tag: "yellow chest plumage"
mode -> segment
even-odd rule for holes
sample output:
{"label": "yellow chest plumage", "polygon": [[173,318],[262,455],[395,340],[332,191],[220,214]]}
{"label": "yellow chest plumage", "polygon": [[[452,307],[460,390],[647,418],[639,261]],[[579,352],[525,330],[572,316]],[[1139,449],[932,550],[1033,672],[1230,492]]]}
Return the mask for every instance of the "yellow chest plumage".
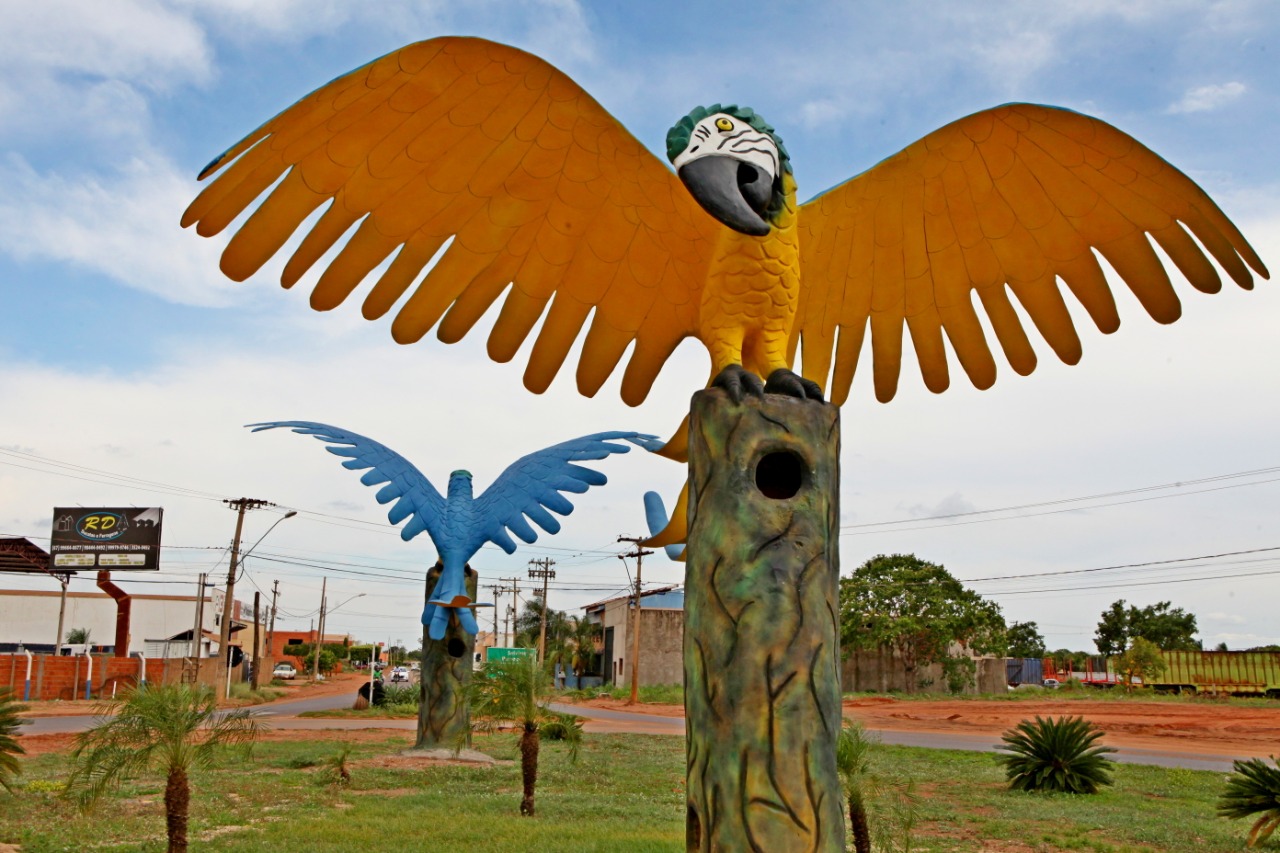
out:
{"label": "yellow chest plumage", "polygon": [[783,174],[784,208],[773,220],[770,235],[755,237],[724,229],[711,260],[700,306],[699,337],[711,351],[713,376],[728,364],[739,363],[750,371],[766,376],[775,369],[788,366],[786,355],[787,343],[795,318],[800,289],[799,237],[794,177]]}

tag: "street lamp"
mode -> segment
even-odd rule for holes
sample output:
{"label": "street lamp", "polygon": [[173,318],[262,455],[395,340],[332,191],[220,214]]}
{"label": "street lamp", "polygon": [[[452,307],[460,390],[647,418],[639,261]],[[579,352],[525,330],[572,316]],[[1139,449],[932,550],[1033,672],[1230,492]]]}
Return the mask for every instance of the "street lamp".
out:
{"label": "street lamp", "polygon": [[[322,591],[322,598],[319,619],[318,631],[316,636],[313,650],[314,654],[312,680],[318,680],[320,653],[323,645],[325,626],[328,613],[337,610],[347,603],[365,595],[365,592],[354,595],[330,610],[326,607],[326,596]],[[327,586],[327,577],[325,581]]]}
{"label": "street lamp", "polygon": [[[253,499],[241,498],[234,501],[227,501],[228,505],[238,510],[237,524],[233,543],[226,587],[219,640],[219,651],[226,674],[222,699],[229,695],[231,672],[229,649],[231,615],[233,611],[234,593],[237,572],[242,562],[239,546],[245,511],[269,505],[269,502]],[[281,521],[296,515],[296,511],[290,510],[269,527],[265,532],[243,556],[248,556]]]}
{"label": "street lamp", "polygon": [[296,510],[290,510],[274,522],[258,539],[253,545],[240,556],[239,562],[242,565],[245,559],[251,555],[256,548],[276,526],[284,520],[294,517],[298,514]]}

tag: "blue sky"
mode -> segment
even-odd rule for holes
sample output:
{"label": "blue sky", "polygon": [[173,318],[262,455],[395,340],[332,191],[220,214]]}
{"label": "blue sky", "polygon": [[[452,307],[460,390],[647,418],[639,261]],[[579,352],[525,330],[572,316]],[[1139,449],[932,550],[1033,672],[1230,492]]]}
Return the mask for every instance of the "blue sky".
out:
{"label": "blue sky", "polygon": [[[1274,268],[1280,265],[1280,62],[1280,13],[1271,2],[666,4],[250,2],[3,2],[0,56],[0,535],[47,537],[53,505],[154,504],[166,507],[166,570],[140,591],[188,592],[198,571],[222,572],[234,518],[217,499],[249,495],[304,510],[265,539],[247,571],[263,590],[280,578],[287,624],[305,627],[327,573],[332,603],[365,592],[330,622],[369,640],[414,638],[420,567],[435,557],[426,538],[401,544],[366,490],[308,438],[283,434],[249,435],[242,424],[269,419],[319,419],[376,437],[417,462],[441,487],[453,467],[471,468],[481,488],[518,454],[602,428],[670,433],[708,362],[699,345],[685,344],[642,408],[619,403],[616,377],[592,400],[581,399],[563,375],[543,397],[523,390],[518,367],[488,362],[480,329],[459,345],[393,345],[385,322],[365,323],[353,309],[317,316],[306,307],[307,282],[282,292],[276,263],[242,285],[221,278],[216,262],[224,237],[207,241],[177,227],[203,164],[261,122],[323,82],[411,41],[447,34],[479,35],[535,52],[567,72],[656,152],[668,126],[698,103],[741,102],[764,114],[786,140],[804,199],[850,177],[953,118],[1009,101],[1050,103],[1094,114],[1129,132],[1202,184]],[[1166,599],[1197,614],[1204,640],[1237,648],[1280,639],[1273,603],[1280,588],[1280,542],[1275,425],[1280,414],[1280,301],[1274,283],[1204,297],[1175,278],[1186,308],[1178,324],[1159,328],[1121,291],[1122,330],[1103,337],[1081,319],[1084,362],[1068,369],[1041,346],[1041,368],[1025,379],[1004,368],[994,390],[929,394],[909,367],[897,400],[880,406],[860,378],[844,411],[843,562],[846,571],[879,552],[911,552],[940,563],[1001,604],[1008,620],[1037,620],[1052,647],[1088,648],[1099,613],[1118,597],[1142,605]],[[612,483],[581,498],[563,533],[508,557],[493,549],[476,561],[485,580],[523,575],[530,558],[558,560],[552,607],[572,608],[622,589],[628,580],[613,540],[641,532],[640,494],[650,487],[674,496],[681,468],[635,452],[600,464]],[[656,556],[644,568],[653,584],[680,582],[681,567]],[[275,519],[264,511],[246,523],[250,543]],[[1129,493],[1133,490],[1248,472],[1245,477]],[[1026,576],[1152,562],[1142,569]],[[164,488],[102,476],[105,471],[162,484]],[[933,516],[1002,509],[1006,512],[937,520]],[[1230,559],[1164,562],[1248,550]]]}

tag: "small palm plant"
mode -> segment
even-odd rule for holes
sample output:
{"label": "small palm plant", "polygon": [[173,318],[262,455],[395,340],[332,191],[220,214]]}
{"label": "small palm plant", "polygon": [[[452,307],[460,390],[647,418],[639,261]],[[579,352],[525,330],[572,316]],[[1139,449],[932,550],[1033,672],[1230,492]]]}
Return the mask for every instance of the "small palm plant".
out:
{"label": "small palm plant", "polygon": [[[556,715],[546,707],[552,692],[551,676],[532,654],[518,658],[487,662],[481,674],[470,682],[472,722],[481,730],[493,731],[503,722],[514,722],[519,728],[523,792],[519,812],[525,816],[533,816],[535,812],[534,798],[537,780],[541,724],[553,721]],[[570,747],[570,756],[575,758],[581,728],[569,726],[562,731]]]}
{"label": "small palm plant", "polygon": [[349,758],[353,750],[353,745],[349,743],[342,743],[339,748],[338,752],[327,757],[323,762],[327,776],[333,785],[339,787],[349,786],[351,782],[350,764]]}
{"label": "small palm plant", "polygon": [[1024,720],[1013,729],[1002,734],[1003,748],[1012,754],[998,756],[997,761],[1003,765],[1010,788],[1016,790],[1073,793],[1096,793],[1101,787],[1112,784],[1111,769],[1114,763],[1104,755],[1117,751],[1110,747],[1094,745],[1103,734],[1082,717],[1042,718],[1037,716],[1034,721]]}
{"label": "small palm plant", "polygon": [[1273,755],[1271,767],[1262,759],[1236,760],[1233,765],[1234,772],[1228,779],[1226,788],[1220,796],[1217,805],[1217,816],[1233,819],[1258,816],[1247,837],[1247,846],[1251,848],[1266,841],[1280,825],[1280,763]]}
{"label": "small palm plant", "polygon": [[0,689],[0,786],[12,793],[11,781],[21,772],[17,756],[25,754],[25,750],[17,741],[17,729],[28,721],[21,718],[20,714],[27,709],[25,705],[18,703],[8,689]]}
{"label": "small palm plant", "polygon": [[871,836],[866,804],[869,792],[867,788],[870,778],[870,759],[873,743],[859,724],[846,720],[836,742],[836,765],[848,805],[850,822],[856,853],[872,853]]}
{"label": "small palm plant", "polygon": [[919,817],[919,800],[912,780],[899,776],[891,776],[875,770],[874,757],[877,740],[855,722],[846,719],[837,740],[835,759],[847,805],[856,853],[870,853],[874,849],[886,853],[909,852],[912,848],[912,830]]}
{"label": "small palm plant", "polygon": [[212,690],[184,685],[148,686],[124,693],[120,698],[100,704],[95,710],[102,722],[78,736],[73,754],[73,768],[65,793],[85,809],[92,808],[105,793],[118,787],[125,777],[154,767],[167,775],[164,800],[169,853],[186,853],[191,771],[211,766],[222,748],[236,744],[251,744],[260,730],[247,709],[219,712]]}

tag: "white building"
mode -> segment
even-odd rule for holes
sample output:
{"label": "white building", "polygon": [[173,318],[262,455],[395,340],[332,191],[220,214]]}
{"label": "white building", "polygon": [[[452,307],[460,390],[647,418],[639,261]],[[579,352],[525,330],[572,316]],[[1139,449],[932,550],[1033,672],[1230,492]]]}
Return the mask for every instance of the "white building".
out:
{"label": "white building", "polygon": [[[128,654],[141,653],[149,657],[185,657],[191,655],[191,638],[196,616],[196,596],[130,593],[131,605]],[[0,651],[15,651],[20,645],[33,651],[52,652],[57,639],[62,591],[0,589]],[[67,591],[63,623],[64,641],[66,632],[77,629],[88,629],[90,646],[113,647],[116,633],[117,603],[103,591]],[[222,593],[206,593],[203,609],[201,649],[204,658],[216,654],[221,624]],[[250,631],[243,635],[244,641],[251,641],[252,609],[237,601],[232,626],[233,633],[243,629],[240,613],[248,615]],[[233,646],[246,644],[233,634]]]}

